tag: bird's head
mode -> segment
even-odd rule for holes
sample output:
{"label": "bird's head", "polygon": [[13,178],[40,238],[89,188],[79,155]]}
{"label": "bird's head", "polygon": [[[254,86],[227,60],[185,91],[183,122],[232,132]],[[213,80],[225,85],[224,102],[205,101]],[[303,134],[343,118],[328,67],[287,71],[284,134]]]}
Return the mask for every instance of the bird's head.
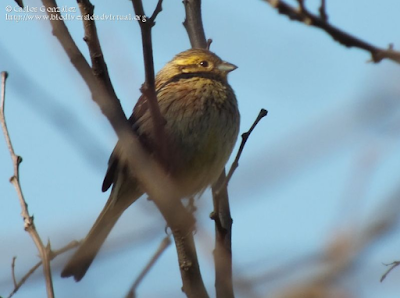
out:
{"label": "bird's head", "polygon": [[158,80],[164,81],[170,79],[175,76],[182,74],[207,74],[214,75],[221,78],[221,79],[226,80],[228,73],[236,69],[238,67],[222,60],[215,54],[205,49],[192,49],[182,52],[177,55],[169,62],[165,66],[158,74]]}

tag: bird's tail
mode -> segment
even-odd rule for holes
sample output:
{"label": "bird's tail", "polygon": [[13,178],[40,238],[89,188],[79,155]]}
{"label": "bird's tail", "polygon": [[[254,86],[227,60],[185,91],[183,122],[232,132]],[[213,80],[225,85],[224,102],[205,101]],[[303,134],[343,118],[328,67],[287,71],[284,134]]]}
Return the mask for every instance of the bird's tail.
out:
{"label": "bird's tail", "polygon": [[143,194],[133,182],[120,185],[121,187],[114,185],[110,196],[105,206],[88,234],[72,257],[64,268],[61,274],[62,277],[68,277],[73,276],[76,281],[80,281],[86,273],[108,235],[126,208],[127,208]]}

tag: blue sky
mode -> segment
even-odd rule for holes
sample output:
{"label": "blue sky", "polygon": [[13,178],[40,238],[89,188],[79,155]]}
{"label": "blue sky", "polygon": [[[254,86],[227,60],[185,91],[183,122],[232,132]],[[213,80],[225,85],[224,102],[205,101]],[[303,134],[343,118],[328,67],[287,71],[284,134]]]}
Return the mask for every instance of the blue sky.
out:
{"label": "blue sky", "polygon": [[[400,108],[399,66],[389,60],[378,64],[366,63],[371,58],[366,52],[341,46],[320,30],[290,21],[262,1],[203,1],[203,14],[206,36],[214,40],[211,49],[224,59],[239,66],[228,78],[238,97],[242,118],[241,132],[248,129],[262,107],[270,112],[256,129],[248,142],[229,189],[234,222],[233,233],[234,279],[248,281],[306,255],[323,253],[335,239],[356,239],[367,224],[386,216],[380,209],[396,190],[400,176],[399,140]],[[1,8],[0,70],[8,70],[6,117],[15,150],[24,160],[20,167],[22,187],[42,240],[50,239],[54,249],[85,236],[108,198],[100,189],[108,158],[117,139],[108,123],[91,99],[87,88],[52,34],[46,21],[6,21],[5,5],[15,6],[14,2],[6,1]],[[151,202],[142,199],[125,213],[86,276],[80,283],[58,277],[70,253],[61,256],[52,262],[56,297],[122,297],[164,237],[164,222]],[[139,95],[139,89],[144,77],[139,27],[135,21],[98,21],[97,27],[112,81],[126,113],[130,113]],[[24,231],[16,194],[8,180],[12,173],[12,165],[3,137],[0,137],[0,238],[6,239],[0,247],[0,295],[7,296],[12,288],[10,264],[13,256],[17,256],[16,273],[19,278],[37,262],[37,252],[30,238]],[[329,20],[335,25],[377,46],[387,47],[389,43],[399,44],[398,36],[400,3],[394,0],[374,1],[327,1]],[[392,230],[369,247],[358,260],[357,266],[342,275],[337,287],[363,298],[398,296],[400,270],[394,270],[382,285],[378,281],[385,269],[382,263],[400,259],[400,241],[396,235],[399,227],[396,223]],[[191,47],[182,24],[184,12],[181,1],[166,1],[153,32],[155,66],[156,72],[177,53]],[[170,246],[137,291],[141,297],[179,297],[181,285],[174,246]],[[212,297],[214,282],[212,256],[213,223],[207,217],[212,208],[210,193],[206,192],[199,202],[197,242],[203,276]],[[300,278],[285,276],[278,280],[264,280],[254,290],[260,297],[281,291],[282,287],[299,283],[311,270],[309,266],[292,269],[289,273],[302,273]],[[95,1],[95,14],[133,15],[130,1],[115,2]],[[38,271],[14,297],[44,297],[45,288]],[[70,20],[67,24],[84,56],[88,57],[81,22]],[[146,12],[150,14],[155,3],[146,0]],[[311,9],[317,9],[319,1],[305,1]],[[42,2],[31,1],[25,5],[40,7]],[[247,297],[238,286],[238,297]],[[60,0],[58,5],[77,6]]]}

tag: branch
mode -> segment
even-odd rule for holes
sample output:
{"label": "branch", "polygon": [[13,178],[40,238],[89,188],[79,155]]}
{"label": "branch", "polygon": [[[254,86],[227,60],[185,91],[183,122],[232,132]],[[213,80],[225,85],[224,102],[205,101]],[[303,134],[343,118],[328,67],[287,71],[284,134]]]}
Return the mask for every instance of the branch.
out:
{"label": "branch", "polygon": [[161,255],[171,243],[169,236],[167,236],[161,242],[159,247],[149,262],[142,271],[138,277],[135,281],[130,290],[126,296],[126,298],[134,298],[136,297],[136,293],[135,293],[138,286],[141,282],[145,276],[153,266],[159,258]]}
{"label": "branch", "polygon": [[209,50],[210,50],[210,46],[211,46],[213,40],[212,39],[208,39],[207,42],[206,49]]}
{"label": "branch", "polygon": [[[143,45],[143,49],[145,65],[145,71],[146,81],[141,90],[144,95],[149,102],[150,110],[152,116],[157,144],[155,144],[158,149],[154,151],[160,153],[157,157],[160,163],[167,169],[169,160],[163,127],[165,123],[159,108],[155,91],[154,67],[152,51],[151,30],[155,23],[155,18],[162,9],[162,0],[159,0],[156,8],[151,18],[146,21],[139,22],[142,33]],[[82,16],[91,16],[88,18],[83,18],[84,30],[85,33],[84,40],[87,44],[90,54],[93,74],[96,78],[98,82],[102,84],[114,98],[118,98],[112,85],[108,70],[100,44],[95,23],[92,17],[94,13],[94,7],[89,0],[77,0]],[[137,15],[145,16],[140,0],[137,11]]]}
{"label": "branch", "polygon": [[[179,198],[179,189],[174,181],[167,175],[162,167],[143,148],[137,137],[133,132],[130,125],[123,112],[119,101],[98,78],[93,75],[92,70],[73,40],[59,13],[51,9],[47,9],[54,36],[58,39],[72,63],[84,80],[92,94],[92,98],[99,106],[103,114],[107,117],[118,137],[121,145],[121,159],[127,166],[128,170],[135,175],[146,193],[150,196],[155,203],[173,232],[174,238],[177,245],[178,256],[182,278],[184,284],[183,289],[189,297],[208,297],[200,273],[192,232],[194,221],[193,216],[187,212]],[[42,0],[45,7],[58,7],[54,0]]]}
{"label": "branch", "polygon": [[[8,298],[11,298],[19,289],[34,272],[42,265],[42,261],[40,261],[31,268],[21,279],[17,284],[14,269],[16,257],[13,257],[12,264],[12,275],[13,279],[14,287],[13,291],[9,294]],[[59,250],[55,250],[50,252],[50,260],[52,260],[59,255],[62,254],[67,251],[79,246],[80,242],[78,241],[72,241],[67,245]]]}
{"label": "branch", "polygon": [[[268,115],[268,111],[264,109],[261,109],[256,119],[249,130],[245,133],[242,134],[242,141],[239,148],[238,152],[233,163],[232,164],[227,177],[226,178],[224,182],[224,183],[220,186],[225,188],[228,186],[229,182],[238,166],[239,166],[239,160],[244,149],[244,147],[250,135],[261,119]],[[218,189],[217,193],[222,190],[222,189]]]}
{"label": "branch", "polygon": [[35,227],[33,217],[29,215],[28,206],[23,195],[19,177],[19,166],[22,161],[21,157],[15,154],[7,127],[5,116],[5,90],[7,74],[6,72],[1,72],[1,91],[0,114],[0,121],[14,167],[14,175],[10,178],[10,182],[14,185],[18,196],[22,211],[21,214],[24,221],[24,229],[28,232],[35,244],[39,252],[42,261],[44,265],[43,270],[46,282],[47,297],[54,297],[54,293],[51,272],[49,254],[50,256],[50,243],[45,247]]}
{"label": "branch", "polygon": [[[192,215],[184,208],[181,202],[176,202],[180,209],[179,211],[169,204],[161,206],[159,200],[153,200],[162,213],[172,231],[177,251],[180,270],[183,286],[183,290],[188,297],[208,297],[201,275],[194,243],[193,232],[195,222]],[[147,22],[140,22],[144,60],[145,72],[146,79],[141,91],[148,101],[150,108],[154,126],[156,138],[158,141],[158,161],[167,169],[172,165],[168,164],[175,159],[170,157],[173,152],[168,151],[166,139],[163,128],[165,121],[162,116],[159,109],[155,87],[154,66],[152,44],[151,30],[155,23],[155,19],[162,8],[162,0],[159,0],[155,10]],[[141,0],[133,0],[132,2],[136,15],[145,15],[142,2]],[[180,219],[170,217],[172,211],[180,215]],[[169,214],[169,220],[166,216],[167,211]]]}
{"label": "branch", "polygon": [[22,0],[15,0],[15,1],[19,7],[24,8],[24,5]]}
{"label": "branch", "polygon": [[269,3],[272,7],[277,9],[279,13],[288,16],[292,20],[304,23],[304,24],[319,28],[329,34],[334,40],[347,47],[353,47],[362,49],[371,53],[373,63],[378,63],[384,59],[388,59],[398,63],[400,63],[400,52],[394,51],[391,44],[388,49],[381,49],[350,34],[328,23],[325,8],[325,2],[323,1],[321,5],[320,12],[321,16],[314,15],[307,10],[304,6],[299,10],[289,5],[281,0],[263,0]]}
{"label": "branch", "polygon": [[328,21],[328,16],[326,12],[326,2],[325,0],[321,0],[321,4],[319,10],[320,15],[322,20],[326,22]]}
{"label": "branch", "polygon": [[231,217],[228,193],[226,185],[223,183],[226,181],[225,168],[212,189],[213,197],[214,210],[209,217],[215,222],[215,247],[214,251],[215,275],[216,298],[234,298],[232,275],[232,247],[231,243],[232,229],[232,225],[233,221]]}
{"label": "branch", "polygon": [[224,297],[234,297],[232,277],[232,250],[231,246],[232,224],[227,188],[229,181],[239,164],[238,162],[248,138],[260,120],[267,115],[267,111],[265,109],[261,109],[260,113],[247,133],[242,134],[242,142],[234,162],[231,167],[227,178],[224,170],[218,180],[212,188],[213,196],[214,210],[210,216],[215,222],[216,242],[214,252],[215,271],[216,279],[215,283],[217,296],[219,298]]}
{"label": "branch", "polygon": [[94,6],[87,0],[78,0],[78,5],[82,16],[91,16],[88,18],[82,18],[83,22],[85,35],[83,39],[86,43],[88,47],[91,59],[92,64],[92,68],[93,74],[99,82],[100,81],[107,88],[109,93],[116,97],[115,91],[112,85],[111,80],[109,76],[108,70],[100,44],[95,23],[92,18],[94,11]]}
{"label": "branch", "polygon": [[400,261],[395,261],[389,264],[385,264],[383,265],[390,266],[388,270],[383,274],[380,280],[380,282],[383,282],[384,280],[391,271],[395,268],[400,265]]}
{"label": "branch", "polygon": [[185,8],[186,17],[183,23],[189,37],[192,48],[207,48],[207,42],[203,26],[201,12],[201,0],[182,0]]}
{"label": "branch", "polygon": [[[216,272],[215,281],[216,292],[217,298],[228,297],[226,298],[234,297],[232,278],[232,261],[231,242],[232,224],[227,187],[227,180],[224,170],[212,188],[213,196],[214,211],[212,212],[211,217],[215,222],[216,240],[214,253],[215,271]],[[209,49],[212,39],[206,40],[201,17],[201,0],[183,0],[185,8],[186,18],[183,24],[189,36],[192,48],[204,48]]]}
{"label": "branch", "polygon": [[152,15],[149,20],[149,22],[153,28],[154,24],[155,26],[155,20],[158,15],[162,10],[162,4],[163,0],[158,0],[157,6],[156,7]]}
{"label": "branch", "polygon": [[13,281],[14,289],[17,288],[18,285],[17,284],[15,273],[15,266],[16,256],[14,256],[12,260],[11,269],[12,273],[12,277]]}
{"label": "branch", "polygon": [[[60,20],[60,14],[51,10],[47,9],[54,36],[58,39],[72,63],[87,85],[92,95],[93,101],[97,103],[103,113],[109,121],[117,135],[121,143],[121,157],[127,165],[129,170],[134,173],[147,193],[154,199],[163,198],[162,200],[172,202],[177,198],[178,189],[174,182],[169,179],[161,167],[149,155],[142,147],[139,140],[133,132],[130,125],[123,112],[119,101],[117,97],[113,96],[104,85],[93,75],[92,70],[73,40],[64,22]],[[46,8],[51,7],[58,7],[54,0],[41,0]]]}
{"label": "branch", "polygon": [[[145,83],[141,86],[141,91],[149,104],[151,114],[153,123],[154,134],[155,134],[157,159],[167,171],[170,167],[171,157],[168,151],[168,148],[164,131],[165,120],[160,111],[155,90],[155,79],[154,64],[152,42],[152,29],[155,24],[155,20],[157,16],[162,9],[162,0],[159,0],[157,5],[151,17],[146,22],[142,21],[139,21],[141,32],[145,74]],[[145,16],[143,5],[141,0],[133,0],[132,2],[136,15]]]}

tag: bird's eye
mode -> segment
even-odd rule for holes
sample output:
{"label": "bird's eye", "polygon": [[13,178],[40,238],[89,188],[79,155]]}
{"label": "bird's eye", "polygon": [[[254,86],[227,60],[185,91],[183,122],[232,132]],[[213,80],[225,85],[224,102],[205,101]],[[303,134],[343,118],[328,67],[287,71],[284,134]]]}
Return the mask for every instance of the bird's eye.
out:
{"label": "bird's eye", "polygon": [[209,65],[207,61],[202,61],[198,64],[201,66],[205,68],[209,66],[207,65]]}

